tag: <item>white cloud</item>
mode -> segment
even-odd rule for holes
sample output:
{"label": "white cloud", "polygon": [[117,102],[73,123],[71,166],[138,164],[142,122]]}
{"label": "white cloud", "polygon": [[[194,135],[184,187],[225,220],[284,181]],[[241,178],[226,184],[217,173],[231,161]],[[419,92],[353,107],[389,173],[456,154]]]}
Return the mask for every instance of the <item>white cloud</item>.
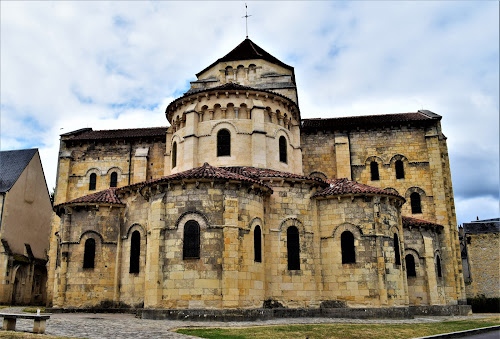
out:
{"label": "white cloud", "polygon": [[[429,109],[443,116],[442,125],[448,140],[456,201],[474,198],[497,199],[491,192],[498,189],[499,33],[498,2],[280,2],[249,2],[249,34],[253,41],[284,62],[294,66],[303,118],[393,113]],[[187,89],[195,74],[236,46],[245,37],[244,11],[243,2],[9,2],[2,1],[1,5],[1,75],[1,149],[40,147],[49,188],[54,186],[60,133],[88,126],[97,129],[123,128],[167,125],[163,111],[168,103]]]}

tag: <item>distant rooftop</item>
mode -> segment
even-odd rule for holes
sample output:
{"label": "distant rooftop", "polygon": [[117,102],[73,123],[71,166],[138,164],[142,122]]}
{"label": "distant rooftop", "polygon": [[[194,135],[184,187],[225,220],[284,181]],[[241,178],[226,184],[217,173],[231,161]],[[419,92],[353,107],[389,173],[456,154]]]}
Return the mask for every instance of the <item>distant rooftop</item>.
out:
{"label": "distant rooftop", "polygon": [[126,129],[104,130],[92,130],[92,128],[86,128],[74,131],[67,133],[61,135],[64,140],[82,140],[80,141],[89,140],[121,139],[143,138],[150,137],[158,137],[165,136],[167,131],[168,127],[151,127],[149,128],[138,128]]}
{"label": "distant rooftop", "polygon": [[0,192],[7,192],[10,190],[38,150],[35,148],[33,149],[14,150],[8,151],[0,151]]}
{"label": "distant rooftop", "polygon": [[351,130],[359,128],[379,126],[387,126],[408,123],[413,123],[424,124],[441,120],[441,116],[430,111],[426,110],[420,110],[414,113],[402,113],[378,115],[371,115],[347,117],[331,118],[323,119],[319,118],[315,119],[302,119],[302,130],[305,132],[314,132],[320,130],[328,131],[339,130]]}

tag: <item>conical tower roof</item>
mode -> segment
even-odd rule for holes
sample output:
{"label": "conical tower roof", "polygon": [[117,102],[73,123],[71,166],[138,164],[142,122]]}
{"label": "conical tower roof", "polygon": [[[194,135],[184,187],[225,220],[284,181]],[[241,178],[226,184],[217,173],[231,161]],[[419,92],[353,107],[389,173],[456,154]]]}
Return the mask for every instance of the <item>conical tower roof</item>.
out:
{"label": "conical tower roof", "polygon": [[247,38],[226,55],[220,58],[210,65],[195,75],[198,77],[204,72],[220,62],[224,62],[242,60],[261,59],[281,66],[292,71],[295,69],[291,66],[286,64],[276,58],[267,52],[248,38]]}

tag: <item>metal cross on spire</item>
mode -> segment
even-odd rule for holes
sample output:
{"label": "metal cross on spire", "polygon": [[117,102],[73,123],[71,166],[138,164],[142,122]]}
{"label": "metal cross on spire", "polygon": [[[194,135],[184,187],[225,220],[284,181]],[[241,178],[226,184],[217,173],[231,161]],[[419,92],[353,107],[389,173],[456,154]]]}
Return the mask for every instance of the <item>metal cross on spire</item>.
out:
{"label": "metal cross on spire", "polygon": [[253,15],[248,15],[247,10],[247,5],[245,2],[245,9],[246,15],[241,18],[245,18],[246,20],[246,37],[248,40],[248,17],[252,16]]}

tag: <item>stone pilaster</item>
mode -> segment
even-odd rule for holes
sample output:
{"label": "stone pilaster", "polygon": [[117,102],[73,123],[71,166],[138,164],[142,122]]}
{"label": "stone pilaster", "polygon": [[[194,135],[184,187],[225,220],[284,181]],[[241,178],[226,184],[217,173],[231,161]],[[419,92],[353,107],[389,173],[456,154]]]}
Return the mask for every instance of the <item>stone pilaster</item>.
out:
{"label": "stone pilaster", "polygon": [[136,183],[147,180],[147,167],[149,148],[145,148],[137,148],[133,160],[133,168],[134,174],[132,183]]}
{"label": "stone pilaster", "polygon": [[237,225],[238,219],[238,199],[225,199],[224,206],[224,227],[223,231],[224,237],[224,248],[222,260],[222,308],[237,308],[239,305],[239,282],[238,278],[239,274],[239,250],[238,229]]}
{"label": "stone pilaster", "polygon": [[349,138],[347,134],[338,132],[335,132],[334,139],[335,137],[335,147],[336,161],[337,171],[336,169],[337,178],[346,178],[351,179],[351,170],[350,149]]}

